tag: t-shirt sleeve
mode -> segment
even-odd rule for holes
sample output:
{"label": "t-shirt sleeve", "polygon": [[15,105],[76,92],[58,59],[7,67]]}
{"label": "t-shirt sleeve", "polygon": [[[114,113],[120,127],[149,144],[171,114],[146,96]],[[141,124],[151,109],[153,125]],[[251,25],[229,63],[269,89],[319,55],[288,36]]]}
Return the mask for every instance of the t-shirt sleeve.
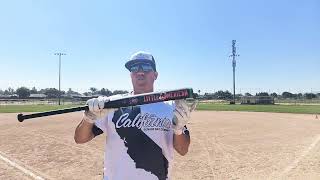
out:
{"label": "t-shirt sleeve", "polygon": [[92,128],[92,133],[95,135],[93,136],[97,136],[103,133],[106,133],[107,129],[107,122],[108,116],[106,117],[105,118],[96,120]]}
{"label": "t-shirt sleeve", "polygon": [[[113,117],[113,113],[108,113],[110,114],[107,114],[104,118],[96,120],[93,127],[92,128],[92,133],[95,135],[93,136],[97,136],[103,133],[106,133],[107,131],[107,125],[109,117],[111,114]],[[122,98],[125,95],[112,95],[114,96],[109,96],[110,100],[114,100]]]}
{"label": "t-shirt sleeve", "polygon": [[106,118],[96,120],[94,124],[96,127],[100,129],[104,132],[106,132],[106,127],[107,123],[106,125],[107,121],[107,117],[104,117]]}
{"label": "t-shirt sleeve", "polygon": [[94,134],[94,138],[95,137],[103,133],[103,131],[94,124],[92,128],[92,133]]}

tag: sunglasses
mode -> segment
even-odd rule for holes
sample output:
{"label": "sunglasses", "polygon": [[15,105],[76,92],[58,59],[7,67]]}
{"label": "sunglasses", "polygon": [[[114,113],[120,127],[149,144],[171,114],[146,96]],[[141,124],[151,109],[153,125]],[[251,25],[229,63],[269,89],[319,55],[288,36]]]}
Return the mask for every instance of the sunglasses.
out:
{"label": "sunglasses", "polygon": [[153,71],[153,67],[149,64],[134,64],[136,65],[132,65],[129,70],[130,70],[130,72],[136,73],[140,71],[138,70],[142,70],[144,72],[149,72]]}

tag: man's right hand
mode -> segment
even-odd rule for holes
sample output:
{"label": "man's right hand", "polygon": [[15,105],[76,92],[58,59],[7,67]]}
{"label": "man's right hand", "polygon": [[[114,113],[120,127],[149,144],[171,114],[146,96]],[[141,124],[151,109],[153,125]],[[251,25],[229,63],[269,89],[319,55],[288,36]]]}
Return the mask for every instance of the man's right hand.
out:
{"label": "man's right hand", "polygon": [[94,123],[98,118],[102,118],[106,116],[108,114],[115,111],[116,109],[111,108],[113,109],[107,108],[109,109],[104,109],[104,104],[109,101],[110,101],[110,98],[108,97],[102,96],[97,97],[99,98],[95,98],[89,99],[86,103],[87,106],[88,104],[89,110],[84,112],[84,120],[90,123]]}

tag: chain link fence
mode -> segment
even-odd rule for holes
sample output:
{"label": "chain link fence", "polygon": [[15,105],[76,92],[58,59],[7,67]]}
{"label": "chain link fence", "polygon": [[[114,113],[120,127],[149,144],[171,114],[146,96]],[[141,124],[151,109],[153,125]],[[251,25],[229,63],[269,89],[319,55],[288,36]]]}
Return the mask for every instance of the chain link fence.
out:
{"label": "chain link fence", "polygon": [[[0,105],[57,105],[59,104],[59,100],[57,99],[0,99]],[[61,99],[61,105],[84,105],[86,101],[79,99]]]}

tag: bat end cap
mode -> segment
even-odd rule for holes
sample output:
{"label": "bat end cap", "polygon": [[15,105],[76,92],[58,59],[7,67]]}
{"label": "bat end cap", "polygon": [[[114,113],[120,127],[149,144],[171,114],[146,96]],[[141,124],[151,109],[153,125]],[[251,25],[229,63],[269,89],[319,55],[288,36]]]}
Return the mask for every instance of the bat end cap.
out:
{"label": "bat end cap", "polygon": [[17,115],[17,118],[19,122],[23,122],[24,121],[23,114],[22,115],[21,113]]}

